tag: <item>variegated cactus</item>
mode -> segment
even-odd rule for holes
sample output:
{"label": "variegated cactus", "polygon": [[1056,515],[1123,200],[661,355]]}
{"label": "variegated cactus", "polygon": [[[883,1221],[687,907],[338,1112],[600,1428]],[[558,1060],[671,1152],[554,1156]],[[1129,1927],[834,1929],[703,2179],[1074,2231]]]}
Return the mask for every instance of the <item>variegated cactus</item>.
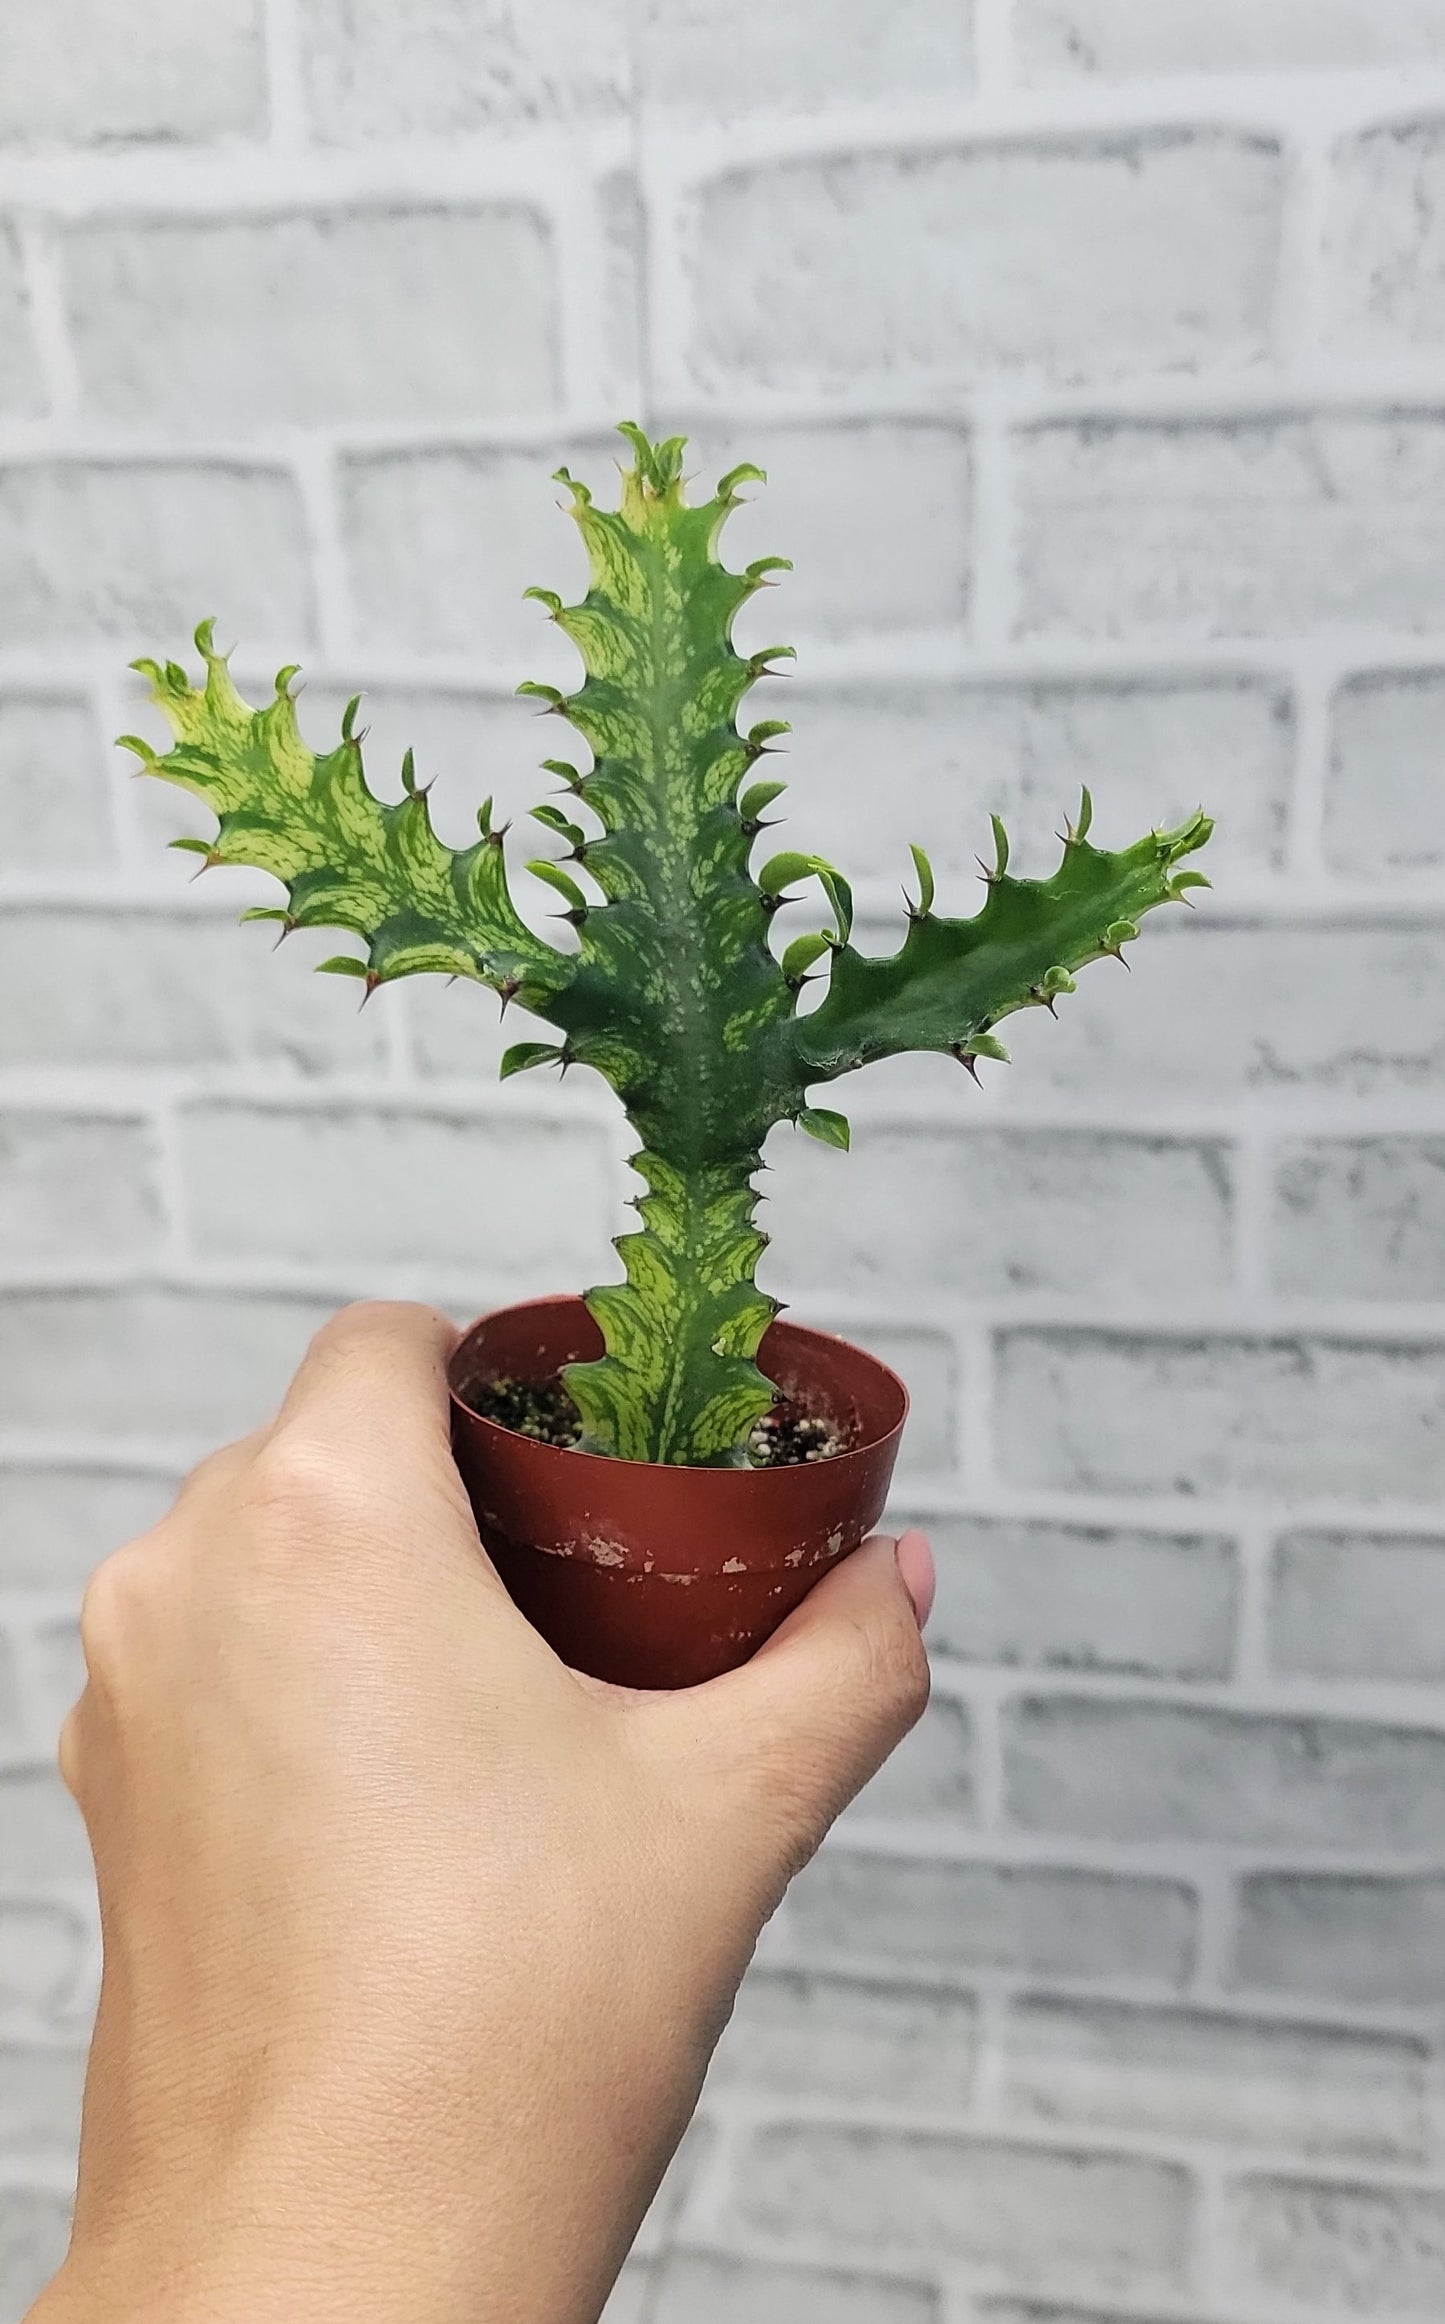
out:
{"label": "variegated cactus", "polygon": [[[846,1120],[811,1103],[812,1089],[899,1051],[943,1051],[967,1066],[1006,1055],[993,1029],[1004,1016],[1072,992],[1077,969],[1132,942],[1142,914],[1208,881],[1178,864],[1211,833],[1204,815],[1112,854],[1090,844],[1088,795],[1047,882],[1013,877],[1001,823],[982,910],[967,919],[937,915],[929,860],[913,849],[919,891],[900,950],[874,959],[852,947],[849,886],[821,857],[789,851],[749,869],[766,813],[784,785],[757,772],[783,721],[737,727],[742,698],[789,648],[740,657],[730,641],[735,614],[786,560],[767,557],[734,574],[718,560],[718,534],[756,467],[735,467],[701,506],[685,500],[680,437],[657,443],[626,425],[635,458],[613,512],[562,470],[590,562],[590,587],[579,605],[533,590],[582,656],[586,679],[574,693],[527,685],[590,746],[591,770],[547,759],[573,804],[534,810],[570,853],[529,867],[559,894],[579,947],[563,952],[532,931],[515,907],[489,801],[474,846],[456,853],[438,841],[408,753],[398,803],[381,802],[367,786],[350,704],[337,748],[317,757],[301,742],[286,668],[260,711],[240,699],[206,623],[196,634],[206,673],[199,690],[176,663],[138,662],[177,738],[166,756],[128,737],[146,770],[194,791],[218,813],[213,841],[179,841],[211,863],[261,867],[285,884],[287,904],[249,917],[351,930],[366,948],[322,965],[372,986],[408,974],[435,970],[488,985],[555,1026],[559,1044],[522,1043],[505,1054],[503,1076],[548,1062],[589,1064],[613,1086],[640,1138],[640,1228],[617,1238],[626,1278],[587,1294],[607,1352],[567,1371],[589,1448],[627,1459],[690,1464],[734,1461],[775,1393],[754,1360],[776,1304],[753,1280],[766,1240],[754,1221],[761,1146],[772,1125],[789,1120],[830,1145],[847,1146]],[[774,954],[767,937],[773,912],[810,878],[826,895],[832,924]],[[827,990],[819,1007],[800,1014],[799,992],[826,964]]]}

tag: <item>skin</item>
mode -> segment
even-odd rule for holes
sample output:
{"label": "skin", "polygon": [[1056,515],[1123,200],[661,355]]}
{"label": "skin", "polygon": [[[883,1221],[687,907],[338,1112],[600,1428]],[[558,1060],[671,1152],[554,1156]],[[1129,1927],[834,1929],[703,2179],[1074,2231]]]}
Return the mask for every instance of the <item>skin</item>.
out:
{"label": "skin", "polygon": [[28,2324],[423,2324],[592,2324],[683,2129],[761,1927],[834,1818],[923,1711],[929,1683],[920,1630],[933,1590],[923,1537],[872,1541],[836,1570],[746,1669],[684,1694],[631,1694],[570,1673],[514,1609],[484,1556],[449,1450],[444,1368],[453,1329],[426,1307],[371,1304],[344,1311],[317,1336],[274,1423],[201,1464],[162,1523],[106,1560],[89,1585],[82,1623],[89,1682],[62,1735],[62,1770],[84,1813],[95,1856],[105,1940],[103,1987],[87,2085],[75,2233],[69,2257]]}

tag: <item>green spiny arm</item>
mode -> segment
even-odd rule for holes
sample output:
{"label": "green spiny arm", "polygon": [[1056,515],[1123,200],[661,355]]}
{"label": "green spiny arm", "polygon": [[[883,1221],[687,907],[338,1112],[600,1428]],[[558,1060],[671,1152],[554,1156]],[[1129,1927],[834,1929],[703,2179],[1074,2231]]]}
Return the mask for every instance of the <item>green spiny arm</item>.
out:
{"label": "green spiny arm", "polygon": [[414,972],[437,971],[481,981],[540,1009],[572,974],[572,961],[533,934],[510,900],[501,834],[491,828],[489,803],[480,813],[480,841],[460,853],[443,846],[433,831],[425,792],[416,785],[409,753],[403,769],[404,796],[396,804],[380,801],[368,788],[349,704],[339,745],[328,754],[314,755],[300,737],[290,685],[295,666],[279,672],[273,701],[255,710],[239,696],[207,622],[195,633],[206,676],[197,689],[177,663],[136,662],[177,739],[165,756],[137,737],[122,738],[148,772],[193,791],[215,811],[219,826],[213,841],[180,841],[210,864],[242,865],[270,872],[287,887],[287,906],[248,913],[291,928],[321,926],[350,930],[366,943],[366,959],[342,956],[322,966],[375,984]]}
{"label": "green spiny arm", "polygon": [[1020,880],[1008,873],[1008,842],[998,817],[993,818],[998,852],[982,910],[970,919],[934,915],[932,874],[922,850],[913,850],[922,890],[901,949],[891,957],[865,957],[845,942],[834,946],[828,992],[817,1010],[794,1021],[795,1049],[802,1081],[828,1080],[901,1051],[941,1051],[954,1056],[975,1072],[978,1057],[1007,1058],[991,1029],[1002,1017],[1031,1006],[1054,1009],[1058,997],[1073,991],[1076,971],[1101,957],[1123,958],[1123,946],[1138,937],[1140,917],[1161,904],[1187,900],[1185,890],[1211,884],[1200,872],[1177,869],[1182,858],[1206,844],[1214,826],[1202,813],[1175,829],[1155,831],[1117,854],[1099,850],[1087,838],[1093,807],[1086,789],[1077,824],[1067,829],[1061,866],[1048,881]]}

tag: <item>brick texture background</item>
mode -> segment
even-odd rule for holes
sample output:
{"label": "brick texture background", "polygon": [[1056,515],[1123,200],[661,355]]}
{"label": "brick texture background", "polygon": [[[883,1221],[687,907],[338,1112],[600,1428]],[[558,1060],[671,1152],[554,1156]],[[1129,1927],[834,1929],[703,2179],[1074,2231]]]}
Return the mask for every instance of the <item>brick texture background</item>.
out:
{"label": "brick texture background", "polygon": [[908,837],[926,838],[958,898],[995,806],[1031,869],[1085,780],[1106,840],[1205,802],[1220,815],[1215,895],[1018,1031],[982,1093],[935,1064],[897,1063],[856,1092],[854,1158],[775,1141],[773,1287],[904,1366],[918,1401],[897,1513],[930,1523],[941,1555],[935,1708],[784,1904],[608,2324],[1407,2324],[1445,2311],[1445,1695],[1445,0],[330,0],[57,0],[0,12],[0,2324],[12,2324],[61,2248],[96,1945],[82,1834],[49,1764],[75,1676],[74,1601],[87,1568],[161,1506],[181,1465],[265,1411],[319,1316],[355,1292],[421,1293],[462,1313],[606,1273],[626,1150],[604,1092],[492,1083],[498,1035],[480,995],[403,985],[358,1016],[347,990],[233,921],[264,883],[186,880],[187,802],[131,782],[107,739],[144,719],[124,667],[215,613],[246,683],[302,657],[315,740],[362,685],[380,782],[411,739],[453,837],[484,789],[525,808],[541,746],[514,682],[556,675],[555,641],[522,587],[576,584],[577,549],[544,478],[562,456],[596,474],[623,413],[691,432],[703,476],[753,454],[774,481],[733,527],[733,552],[796,558],[767,621],[803,650],[789,697],[797,842],[838,852],[874,930],[894,921]]}

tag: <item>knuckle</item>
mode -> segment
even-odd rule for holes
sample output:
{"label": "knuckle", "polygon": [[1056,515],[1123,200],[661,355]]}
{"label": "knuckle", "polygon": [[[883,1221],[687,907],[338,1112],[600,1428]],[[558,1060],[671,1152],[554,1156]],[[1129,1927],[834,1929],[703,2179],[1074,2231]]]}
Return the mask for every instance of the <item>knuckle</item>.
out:
{"label": "knuckle", "polygon": [[333,1313],[313,1334],[310,1345],[312,1351],[344,1348],[349,1345],[367,1338],[376,1330],[388,1313],[388,1303],[368,1298],[346,1304]]}
{"label": "knuckle", "polygon": [[259,1430],[252,1437],[242,1438],[217,1448],[196,1463],[182,1479],[173,1509],[188,1508],[197,1500],[234,1481],[260,1438]]}
{"label": "knuckle", "polygon": [[364,1298],[341,1307],[316,1331],[311,1342],[311,1353],[344,1360],[350,1351],[366,1349],[378,1339],[394,1341],[400,1326],[423,1323],[451,1334],[453,1328],[439,1310],[419,1303]]}
{"label": "knuckle", "polygon": [[284,1548],[292,1544],[319,1547],[335,1535],[352,1530],[360,1513],[360,1497],[354,1477],[333,1450],[299,1427],[279,1428],[252,1461],[246,1497],[252,1519],[259,1522],[263,1538]]}
{"label": "knuckle", "polygon": [[93,1572],[84,1588],[80,1611],[80,1638],[87,1671],[95,1679],[113,1680],[127,1664],[153,1616],[155,1595],[154,1566],[145,1535],[109,1555]]}

